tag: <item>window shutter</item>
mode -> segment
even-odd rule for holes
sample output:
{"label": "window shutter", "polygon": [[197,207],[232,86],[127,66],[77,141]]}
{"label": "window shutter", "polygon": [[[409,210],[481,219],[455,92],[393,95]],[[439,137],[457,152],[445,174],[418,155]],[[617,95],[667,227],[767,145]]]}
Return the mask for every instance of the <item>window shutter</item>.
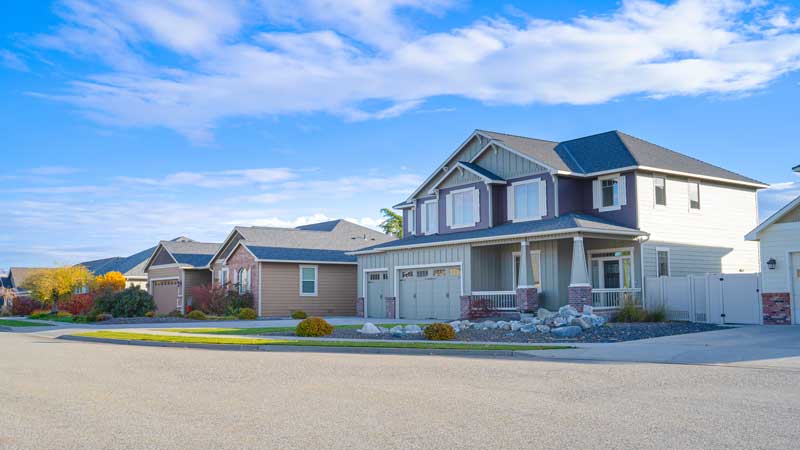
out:
{"label": "window shutter", "polygon": [[426,222],[427,216],[427,204],[423,203],[420,216],[421,218],[421,234],[427,234],[428,229],[427,228],[427,220]]}
{"label": "window shutter", "polygon": [[478,189],[474,189],[473,192],[474,199],[473,204],[473,219],[474,224],[480,223],[480,192]]}
{"label": "window shutter", "polygon": [[445,198],[446,206],[446,223],[447,227],[452,227],[453,221],[453,213],[452,196],[451,194],[447,194]]}
{"label": "window shutter", "polygon": [[620,204],[621,206],[625,206],[627,202],[626,185],[626,179],[625,175],[621,175],[618,179],[618,183],[620,200]]}
{"label": "window shutter", "polygon": [[515,197],[514,187],[515,186],[511,185],[507,187],[507,217],[510,222],[514,220],[515,203],[514,205]]}
{"label": "window shutter", "polygon": [[539,217],[543,217],[548,214],[547,207],[547,185],[546,181],[543,177],[539,182]]}
{"label": "window shutter", "polygon": [[601,205],[601,185],[599,179],[595,179],[592,183],[593,187],[593,209],[600,209]]}

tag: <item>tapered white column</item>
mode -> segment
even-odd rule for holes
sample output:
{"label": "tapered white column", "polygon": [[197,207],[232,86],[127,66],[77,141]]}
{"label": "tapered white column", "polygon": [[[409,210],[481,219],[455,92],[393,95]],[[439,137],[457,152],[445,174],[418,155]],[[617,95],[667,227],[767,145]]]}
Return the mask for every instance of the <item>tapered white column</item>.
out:
{"label": "tapered white column", "polygon": [[583,238],[582,236],[575,236],[573,239],[573,250],[570,281],[570,287],[582,287],[591,286],[586,259]]}
{"label": "tapered white column", "polygon": [[518,288],[533,288],[535,283],[532,270],[532,265],[530,256],[529,243],[524,240],[521,243],[521,250],[519,270]]}

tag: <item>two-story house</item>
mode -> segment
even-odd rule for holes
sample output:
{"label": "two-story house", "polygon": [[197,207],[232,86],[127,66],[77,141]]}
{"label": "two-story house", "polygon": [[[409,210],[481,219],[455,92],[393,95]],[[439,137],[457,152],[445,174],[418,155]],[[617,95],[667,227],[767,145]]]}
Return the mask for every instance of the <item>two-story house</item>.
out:
{"label": "two-story house", "polygon": [[403,202],[394,207],[403,211],[405,238],[358,250],[358,303],[368,317],[453,319],[467,316],[470,308],[487,305],[498,311],[533,311],[542,306],[552,310],[569,303],[580,309],[590,304],[598,311],[611,311],[627,300],[641,302],[644,277],[705,273],[754,272],[758,271],[758,247],[742,237],[757,224],[757,191],[766,184],[616,131],[560,142],[549,141],[480,130],[475,131]]}

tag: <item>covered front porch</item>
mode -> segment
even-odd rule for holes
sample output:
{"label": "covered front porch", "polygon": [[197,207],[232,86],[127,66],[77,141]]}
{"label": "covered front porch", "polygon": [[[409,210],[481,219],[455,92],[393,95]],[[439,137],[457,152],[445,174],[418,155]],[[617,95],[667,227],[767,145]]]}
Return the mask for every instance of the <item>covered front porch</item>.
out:
{"label": "covered front porch", "polygon": [[640,244],[638,237],[587,233],[572,234],[471,244],[471,292],[468,298],[470,315],[479,315],[487,310],[493,314],[502,313],[534,312],[541,307],[552,310],[568,304],[581,311],[588,305],[599,313],[611,313],[628,302],[642,305],[642,281]]}

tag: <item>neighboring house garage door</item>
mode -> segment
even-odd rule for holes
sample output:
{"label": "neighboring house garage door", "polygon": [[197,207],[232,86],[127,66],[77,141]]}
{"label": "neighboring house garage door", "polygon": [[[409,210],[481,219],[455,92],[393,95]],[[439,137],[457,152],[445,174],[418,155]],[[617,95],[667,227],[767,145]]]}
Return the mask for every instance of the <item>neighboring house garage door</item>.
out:
{"label": "neighboring house garage door", "polygon": [[168,280],[159,280],[151,282],[153,290],[152,295],[156,304],[157,312],[163,314],[167,314],[177,309],[177,300],[179,291],[178,280],[176,279],[172,279]]}
{"label": "neighboring house garage door", "polygon": [[387,272],[366,272],[367,285],[366,312],[367,317],[376,318],[386,318],[386,308],[385,297],[387,282]]}
{"label": "neighboring house garage door", "polygon": [[460,318],[461,271],[460,267],[405,269],[399,271],[399,317],[405,319],[440,319],[445,320],[456,319]]}

